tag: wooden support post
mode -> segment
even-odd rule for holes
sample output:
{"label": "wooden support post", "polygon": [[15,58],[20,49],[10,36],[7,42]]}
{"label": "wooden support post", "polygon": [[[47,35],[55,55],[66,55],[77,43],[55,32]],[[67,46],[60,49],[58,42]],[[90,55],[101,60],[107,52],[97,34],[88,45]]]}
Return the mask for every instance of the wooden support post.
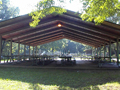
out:
{"label": "wooden support post", "polygon": [[[97,57],[96,56],[96,48],[94,48],[94,57]],[[93,59],[96,60],[95,58]]]}
{"label": "wooden support post", "polygon": [[24,59],[25,61],[26,53],[26,45],[24,45]]}
{"label": "wooden support post", "polygon": [[37,58],[38,60],[37,55],[37,46],[35,47],[36,49],[35,50],[36,62],[35,62],[37,66]]}
{"label": "wooden support post", "polygon": [[[9,51],[7,47],[7,56],[9,56]],[[9,57],[5,57],[7,58],[7,64],[9,60]],[[8,41],[7,40],[7,42],[8,42]]]}
{"label": "wooden support post", "polygon": [[93,55],[93,46],[92,48],[92,57]]}
{"label": "wooden support post", "polygon": [[33,57],[35,55],[34,46],[33,47]]}
{"label": "wooden support post", "polygon": [[29,61],[30,59],[30,44],[29,46]]}
{"label": "wooden support post", "polygon": [[98,46],[97,48],[97,58],[98,56]]}
{"label": "wooden support post", "polygon": [[0,64],[1,62],[2,51],[1,53],[2,50],[2,35],[0,35]]}
{"label": "wooden support post", "polygon": [[36,45],[35,55],[37,56],[37,47]]}
{"label": "wooden support post", "polygon": [[18,42],[18,60],[20,60],[20,42]]}
{"label": "wooden support post", "polygon": [[93,46],[92,49],[92,56],[91,60],[93,60]]}
{"label": "wooden support post", "polygon": [[117,65],[119,65],[119,39],[117,37]]}
{"label": "wooden support post", "polygon": [[11,57],[13,57],[12,54],[12,38],[10,41],[10,63],[13,58]]}
{"label": "wooden support post", "polygon": [[99,47],[100,51],[100,58],[101,56],[101,46]]}
{"label": "wooden support post", "polygon": [[111,61],[111,41],[110,39],[109,46],[109,51],[110,63]]}
{"label": "wooden support post", "polygon": [[94,55],[95,57],[96,50],[95,49],[97,48],[94,48]]}
{"label": "wooden support post", "polygon": [[104,43],[104,60],[105,62],[105,58],[106,54],[105,56],[106,52],[106,45]]}

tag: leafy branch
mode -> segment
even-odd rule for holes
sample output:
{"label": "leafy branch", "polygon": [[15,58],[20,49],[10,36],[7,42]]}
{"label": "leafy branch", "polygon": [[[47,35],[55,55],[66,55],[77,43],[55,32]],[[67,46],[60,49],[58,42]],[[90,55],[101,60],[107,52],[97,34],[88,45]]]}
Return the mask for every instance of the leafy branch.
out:
{"label": "leafy branch", "polygon": [[40,21],[42,19],[48,15],[53,14],[55,15],[60,14],[64,14],[62,13],[66,12],[66,10],[60,7],[58,7],[52,6],[55,4],[54,0],[44,0],[40,1],[37,5],[37,11],[34,11],[29,14],[29,15],[33,17],[31,18],[35,21],[30,22],[30,26],[32,27],[36,27]]}
{"label": "leafy branch", "polygon": [[99,24],[103,22],[105,20],[107,19],[105,18],[108,18],[117,14],[119,14],[120,10],[119,12],[120,8],[120,2],[117,0],[81,0],[84,4],[84,13],[81,15],[79,16],[83,19],[82,20],[90,21],[94,21],[96,23],[94,24]]}

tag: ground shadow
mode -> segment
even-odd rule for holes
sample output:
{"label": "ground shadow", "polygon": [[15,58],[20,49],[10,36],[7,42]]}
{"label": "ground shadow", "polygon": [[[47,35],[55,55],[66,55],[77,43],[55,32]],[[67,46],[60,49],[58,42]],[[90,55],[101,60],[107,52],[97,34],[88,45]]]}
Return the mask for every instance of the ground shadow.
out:
{"label": "ground shadow", "polygon": [[16,67],[18,68],[8,67],[1,67],[0,70],[0,78],[5,79],[15,80],[25,82],[27,82],[31,84],[29,88],[33,89],[34,90],[42,90],[42,87],[37,84],[50,85],[54,85],[59,86],[59,90],[66,90],[81,89],[85,90],[87,88],[89,90],[91,90],[91,85],[95,90],[99,90],[99,86],[98,88],[97,85],[101,85],[110,82],[119,82],[120,84],[120,71],[118,70],[80,70],[62,69],[49,69],[31,68],[24,68]]}

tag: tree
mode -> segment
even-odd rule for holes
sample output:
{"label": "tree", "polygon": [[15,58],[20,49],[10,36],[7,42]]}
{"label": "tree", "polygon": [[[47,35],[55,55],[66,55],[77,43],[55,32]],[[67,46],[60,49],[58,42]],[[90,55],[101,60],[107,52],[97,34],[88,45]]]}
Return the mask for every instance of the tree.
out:
{"label": "tree", "polygon": [[15,17],[19,15],[19,11],[20,11],[18,7],[16,7],[10,6],[9,0],[2,0],[2,3],[0,5],[0,20],[3,20],[1,21],[5,20]]}
{"label": "tree", "polygon": [[[0,2],[0,21],[6,20],[17,16],[19,15],[19,11],[20,11],[18,7],[14,7],[10,6],[9,1],[10,0],[2,0],[2,2]],[[2,44],[2,50],[1,50],[2,52],[4,47],[5,48],[10,46],[10,44],[6,42],[5,44],[5,41],[3,41]],[[5,52],[6,54],[8,53],[6,52]],[[5,47],[5,46],[6,46],[7,47]]]}
{"label": "tree", "polygon": [[44,50],[48,52],[53,52],[58,50],[59,51],[60,51],[66,47],[66,43],[68,41],[65,39],[61,39],[63,40],[59,40],[52,42],[46,44],[40,45],[40,49],[43,50]]}
{"label": "tree", "polygon": [[[83,13],[84,14],[80,15],[83,21],[84,20],[89,21],[93,21],[97,24],[101,23],[105,20],[110,17],[117,16],[115,17],[120,17],[120,2],[117,0],[81,0],[83,3]],[[119,21],[118,19],[117,21]]]}
{"label": "tree", "polygon": [[54,14],[54,15],[61,14],[65,12],[66,12],[66,10],[60,7],[56,7],[54,6],[55,4],[54,0],[43,0],[39,2],[36,7],[37,7],[37,10],[32,12],[33,13],[28,14],[33,17],[31,18],[35,20],[34,21],[30,23],[31,28],[32,27],[36,27],[40,21],[40,19],[41,19],[47,16],[47,15]]}
{"label": "tree", "polygon": [[115,15],[110,17],[105,20],[115,23],[120,24],[120,18],[119,14],[117,14]]}
{"label": "tree", "polygon": [[[80,16],[82,19],[83,20],[92,22],[90,21],[92,21],[96,23],[96,25],[103,22],[103,21],[107,19],[107,20],[115,22],[115,23],[120,22],[120,1],[118,0],[80,0],[83,4],[83,11],[80,15]],[[33,20],[34,18],[34,21],[30,23],[31,28],[32,27],[36,27],[40,21],[40,19],[41,19],[47,15],[55,13],[55,15],[57,14],[61,14],[65,12],[66,12],[66,10],[62,8],[60,8],[64,6],[58,7],[53,7],[55,6],[55,2],[56,0],[44,0],[40,1],[37,5],[37,11],[32,11],[34,12],[30,13],[30,17],[31,15]],[[56,1],[60,1],[58,2],[62,3],[60,2],[64,3],[64,0],[58,0]],[[74,1],[72,0],[68,0],[72,3],[71,1]]]}
{"label": "tree", "polygon": [[64,53],[68,53],[69,50],[71,54],[72,53],[84,53],[84,50],[89,49],[91,49],[91,47],[77,42],[75,42],[71,40],[65,39],[61,39],[63,40],[60,40],[52,42],[46,44],[40,45],[40,49],[39,47],[40,50],[49,52],[62,51]]}

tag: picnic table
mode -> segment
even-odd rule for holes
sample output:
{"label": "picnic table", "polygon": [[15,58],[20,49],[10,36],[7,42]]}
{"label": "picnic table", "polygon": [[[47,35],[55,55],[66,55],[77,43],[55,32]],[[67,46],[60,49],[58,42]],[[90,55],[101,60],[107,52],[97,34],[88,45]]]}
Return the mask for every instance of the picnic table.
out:
{"label": "picnic table", "polygon": [[72,58],[71,60],[72,56],[60,56],[59,58],[63,59],[61,61],[62,66],[63,65],[69,64],[73,65],[76,64],[76,60],[72,60]]}
{"label": "picnic table", "polygon": [[100,60],[105,61],[108,59],[108,60],[112,57],[95,57],[94,56],[95,60],[99,60],[102,61]]}
{"label": "picnic table", "polygon": [[73,56],[62,56],[58,57],[61,58],[65,60],[70,61],[72,57]]}
{"label": "picnic table", "polygon": [[3,55],[4,59],[4,63],[5,63],[5,59],[7,59],[7,63],[9,59],[11,63],[11,59],[14,63],[14,59],[20,56],[18,55]]}
{"label": "picnic table", "polygon": [[8,63],[8,59],[12,58],[10,57],[12,56],[6,55],[2,56],[4,57],[4,64],[5,62],[5,57],[7,59],[7,63]]}
{"label": "picnic table", "polygon": [[95,57],[95,60],[99,61],[98,62],[98,67],[102,67],[103,64],[110,63],[110,58],[112,57]]}
{"label": "picnic table", "polygon": [[32,58],[33,63],[31,64],[34,65],[45,65],[49,64],[54,61],[53,58],[55,56],[43,55],[33,55],[29,58]]}

